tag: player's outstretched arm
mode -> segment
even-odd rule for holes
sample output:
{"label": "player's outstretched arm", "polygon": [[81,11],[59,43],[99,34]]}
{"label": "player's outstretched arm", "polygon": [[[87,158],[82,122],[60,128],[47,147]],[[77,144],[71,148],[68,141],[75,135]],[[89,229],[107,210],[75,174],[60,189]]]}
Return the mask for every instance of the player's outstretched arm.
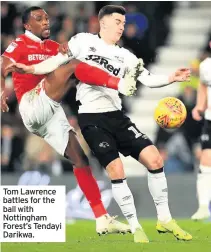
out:
{"label": "player's outstretched arm", "polygon": [[23,74],[25,73],[30,74],[34,74],[39,75],[46,74],[52,72],[61,65],[68,61],[69,59],[68,55],[67,54],[63,54],[59,53],[57,55],[50,58],[40,63],[34,65],[28,66],[24,64],[20,63],[13,63],[9,65],[6,69],[8,71],[13,71],[18,72]]}
{"label": "player's outstretched arm", "polygon": [[190,69],[186,68],[183,68],[179,69],[172,74],[168,76],[166,75],[158,75],[152,74],[146,69],[139,75],[138,79],[142,84],[151,88],[158,88],[166,86],[176,82],[190,81]]}

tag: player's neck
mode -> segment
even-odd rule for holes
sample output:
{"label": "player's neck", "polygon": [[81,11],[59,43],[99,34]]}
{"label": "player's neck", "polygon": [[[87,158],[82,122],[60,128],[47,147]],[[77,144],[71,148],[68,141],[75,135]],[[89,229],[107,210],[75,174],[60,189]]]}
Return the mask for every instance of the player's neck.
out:
{"label": "player's neck", "polygon": [[102,32],[104,31],[100,31],[99,34],[99,36],[106,44],[111,45],[115,45],[116,43],[116,41],[114,41],[107,37],[105,33]]}

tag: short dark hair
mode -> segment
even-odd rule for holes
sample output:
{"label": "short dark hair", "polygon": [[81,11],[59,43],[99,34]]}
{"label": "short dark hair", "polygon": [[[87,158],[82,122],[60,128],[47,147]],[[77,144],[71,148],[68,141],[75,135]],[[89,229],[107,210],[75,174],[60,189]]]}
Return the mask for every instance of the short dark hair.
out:
{"label": "short dark hair", "polygon": [[28,8],[23,12],[22,17],[22,23],[25,24],[29,21],[31,11],[32,12],[33,11],[42,9],[42,8],[37,6],[33,6]]}
{"label": "short dark hair", "polygon": [[123,6],[115,5],[107,5],[103,7],[102,7],[99,12],[98,17],[99,21],[100,20],[106,15],[110,15],[114,13],[118,13],[124,15],[126,14],[126,11],[124,7]]}

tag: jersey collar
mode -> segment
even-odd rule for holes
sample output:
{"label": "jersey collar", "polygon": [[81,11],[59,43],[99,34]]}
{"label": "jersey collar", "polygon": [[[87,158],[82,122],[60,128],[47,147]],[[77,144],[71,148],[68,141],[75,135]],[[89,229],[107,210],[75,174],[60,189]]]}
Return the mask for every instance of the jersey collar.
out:
{"label": "jersey collar", "polygon": [[25,35],[31,39],[36,42],[41,42],[42,40],[38,37],[29,31],[27,29],[25,32]]}

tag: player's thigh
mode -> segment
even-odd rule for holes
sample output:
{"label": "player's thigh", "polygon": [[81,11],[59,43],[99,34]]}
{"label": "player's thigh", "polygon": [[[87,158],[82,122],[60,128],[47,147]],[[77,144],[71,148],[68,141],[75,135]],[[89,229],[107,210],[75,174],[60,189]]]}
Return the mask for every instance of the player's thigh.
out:
{"label": "player's thigh", "polygon": [[36,134],[43,138],[44,138],[44,140],[56,150],[60,155],[64,155],[69,141],[69,131],[71,130],[75,131],[74,130],[70,125],[68,121],[64,112],[63,108],[60,106],[56,112],[49,121],[38,130]]}
{"label": "player's thigh", "polygon": [[45,78],[45,86],[46,94],[53,99],[56,98],[57,100],[61,98],[66,92],[70,87],[70,82],[68,82],[69,79],[73,74],[77,66],[80,62],[79,60],[73,59],[68,63],[64,65],[61,66],[52,72],[48,74]]}
{"label": "player's thigh", "polygon": [[143,133],[139,130],[135,124],[131,122],[131,121],[128,117],[124,116],[121,127],[119,127],[119,129],[116,134],[117,139],[118,143],[118,148],[121,153],[125,156],[131,156],[137,160],[139,160],[139,155],[142,150],[149,146],[153,145],[152,141]]}
{"label": "player's thigh", "polygon": [[46,78],[45,78],[50,85],[55,86],[62,84],[63,82],[68,80],[73,73],[74,73],[76,68],[81,61],[77,60],[78,59],[73,59],[67,63],[63,65],[62,65],[52,72],[47,75]]}
{"label": "player's thigh", "polygon": [[115,159],[119,158],[119,154],[117,148],[115,140],[111,134],[103,129],[99,127],[97,127],[93,125],[89,125],[81,129],[82,134],[84,137],[91,150],[98,160],[102,166],[106,168],[108,164],[115,160]]}
{"label": "player's thigh", "polygon": [[41,83],[37,85],[37,87],[30,91],[24,94],[19,105],[19,110],[24,124],[29,131],[36,134],[36,130],[40,128],[50,120],[53,116],[57,110],[59,108],[60,104],[52,100],[46,95],[42,85],[43,81]]}

